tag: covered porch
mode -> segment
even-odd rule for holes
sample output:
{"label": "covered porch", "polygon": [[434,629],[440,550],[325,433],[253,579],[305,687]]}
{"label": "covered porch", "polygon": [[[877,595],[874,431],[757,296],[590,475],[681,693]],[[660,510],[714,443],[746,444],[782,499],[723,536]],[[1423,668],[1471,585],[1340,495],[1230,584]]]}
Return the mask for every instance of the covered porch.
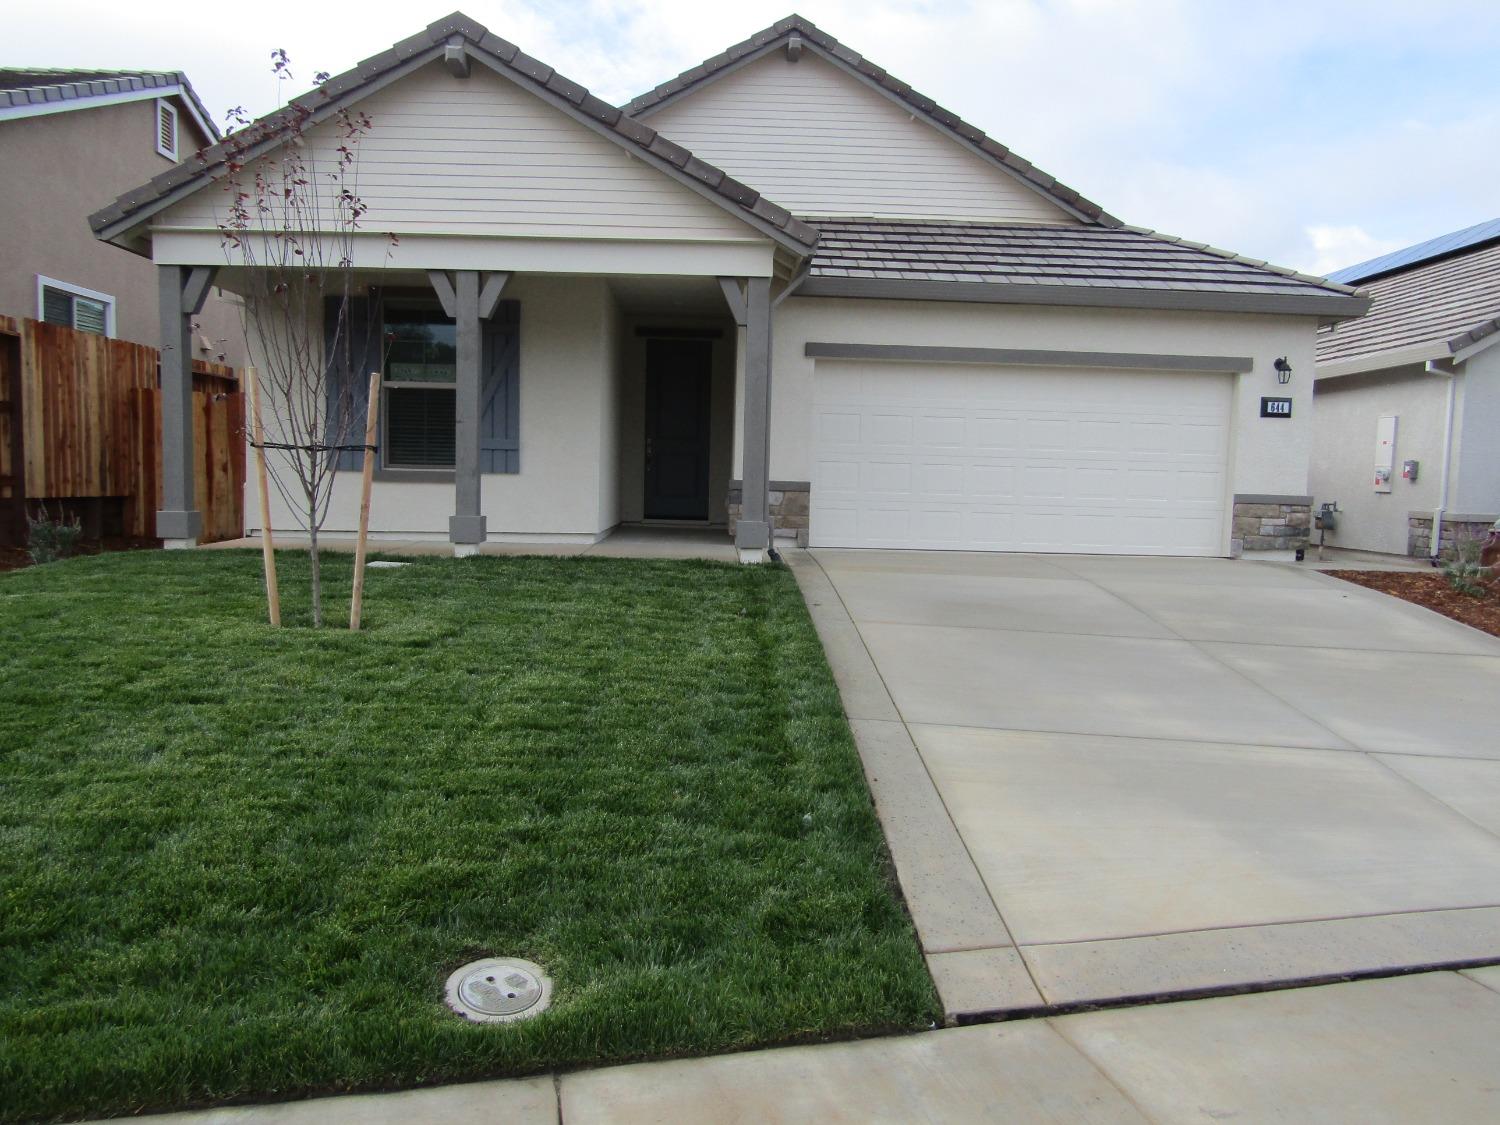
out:
{"label": "covered porch", "polygon": [[[749,276],[414,269],[357,270],[346,313],[352,348],[329,348],[330,386],[343,389],[361,441],[371,371],[381,374],[370,532],[376,550],[400,543],[465,555],[518,547],[568,551],[590,549],[620,528],[673,528],[709,534],[743,562],[761,561],[775,534],[769,515],[770,326],[773,278]],[[165,501],[158,519],[170,546],[195,546],[202,520],[191,501],[192,436],[189,381],[175,367],[187,347],[163,352]],[[210,283],[242,292],[254,282],[247,267],[160,265],[163,338],[187,340],[196,304]],[[332,496],[319,539],[332,543],[352,538],[358,526],[363,452],[348,448],[338,454]],[[269,523],[278,537],[303,531],[292,507],[272,490]],[[258,536],[264,523],[251,485],[246,508],[246,533]],[[261,348],[253,332],[248,342],[253,364]],[[310,307],[309,318],[333,314]]]}

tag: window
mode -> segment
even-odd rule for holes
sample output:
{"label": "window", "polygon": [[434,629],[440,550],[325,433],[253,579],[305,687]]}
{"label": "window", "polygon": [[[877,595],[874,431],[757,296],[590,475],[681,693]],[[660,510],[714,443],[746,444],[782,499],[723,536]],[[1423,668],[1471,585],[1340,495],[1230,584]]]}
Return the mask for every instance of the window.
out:
{"label": "window", "polygon": [[64,325],[82,331],[108,336],[114,336],[114,320],[115,302],[114,297],[38,275],[38,316],[44,322]]}
{"label": "window", "polygon": [[166,100],[159,99],[155,102],[156,112],[156,152],[174,162],[178,159],[178,117],[177,110]]}
{"label": "window", "polygon": [[384,464],[390,468],[453,469],[455,465],[455,425],[456,327],[438,308],[386,303],[383,335],[386,353],[383,376]]}

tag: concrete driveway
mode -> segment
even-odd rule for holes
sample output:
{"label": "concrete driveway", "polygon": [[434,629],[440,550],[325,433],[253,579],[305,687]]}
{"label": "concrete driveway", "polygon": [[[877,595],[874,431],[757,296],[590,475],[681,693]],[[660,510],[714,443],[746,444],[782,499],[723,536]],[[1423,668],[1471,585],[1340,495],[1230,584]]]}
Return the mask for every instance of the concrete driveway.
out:
{"label": "concrete driveway", "polygon": [[814,550],[789,554],[838,678],[902,884],[951,1021],[981,1014],[1206,993],[1413,968],[1500,962],[1500,641],[1411,605],[1297,566],[1224,560]]}

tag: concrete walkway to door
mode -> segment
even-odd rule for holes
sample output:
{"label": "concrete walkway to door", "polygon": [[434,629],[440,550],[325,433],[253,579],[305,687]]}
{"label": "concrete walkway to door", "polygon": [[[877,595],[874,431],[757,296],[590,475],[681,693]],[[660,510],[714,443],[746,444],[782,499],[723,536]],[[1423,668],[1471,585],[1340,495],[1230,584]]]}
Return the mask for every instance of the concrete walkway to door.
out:
{"label": "concrete walkway to door", "polygon": [[992,1014],[1207,993],[1429,967],[1500,963],[1500,641],[1416,607],[1296,566],[1226,560],[818,550],[788,551],[839,682],[907,899],[951,1022]]}

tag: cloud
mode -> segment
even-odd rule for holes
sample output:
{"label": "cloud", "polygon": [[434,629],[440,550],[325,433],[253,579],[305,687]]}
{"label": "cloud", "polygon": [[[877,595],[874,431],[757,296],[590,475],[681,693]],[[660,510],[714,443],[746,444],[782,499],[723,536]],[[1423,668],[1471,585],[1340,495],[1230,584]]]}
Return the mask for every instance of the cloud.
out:
{"label": "cloud", "polygon": [[[640,93],[798,9],[823,28],[1127,221],[1305,269],[1364,251],[1315,232],[1357,229],[1376,246],[1405,245],[1500,214],[1492,186],[1500,180],[1500,89],[1491,78],[1500,46],[1500,11],[1491,0],[1257,0],[1252,4],[1190,0],[796,0],[741,0],[733,5],[680,0],[490,0],[461,4],[492,30],[615,102]],[[9,12],[0,64],[185,69],[216,117],[234,103],[265,113],[284,96],[267,69],[271,48],[285,47],[298,65],[299,90],[315,69],[343,70],[445,14],[458,0],[421,10],[392,0],[368,0],[355,19],[342,7],[270,0],[231,15],[187,0],[154,0],[152,21],[116,0],[51,0]]]}
{"label": "cloud", "polygon": [[1405,244],[1401,241],[1376,238],[1357,225],[1334,226],[1314,225],[1305,228],[1306,237],[1311,249],[1312,257],[1299,264],[1308,272],[1322,276],[1344,267],[1366,261],[1401,248]]}

